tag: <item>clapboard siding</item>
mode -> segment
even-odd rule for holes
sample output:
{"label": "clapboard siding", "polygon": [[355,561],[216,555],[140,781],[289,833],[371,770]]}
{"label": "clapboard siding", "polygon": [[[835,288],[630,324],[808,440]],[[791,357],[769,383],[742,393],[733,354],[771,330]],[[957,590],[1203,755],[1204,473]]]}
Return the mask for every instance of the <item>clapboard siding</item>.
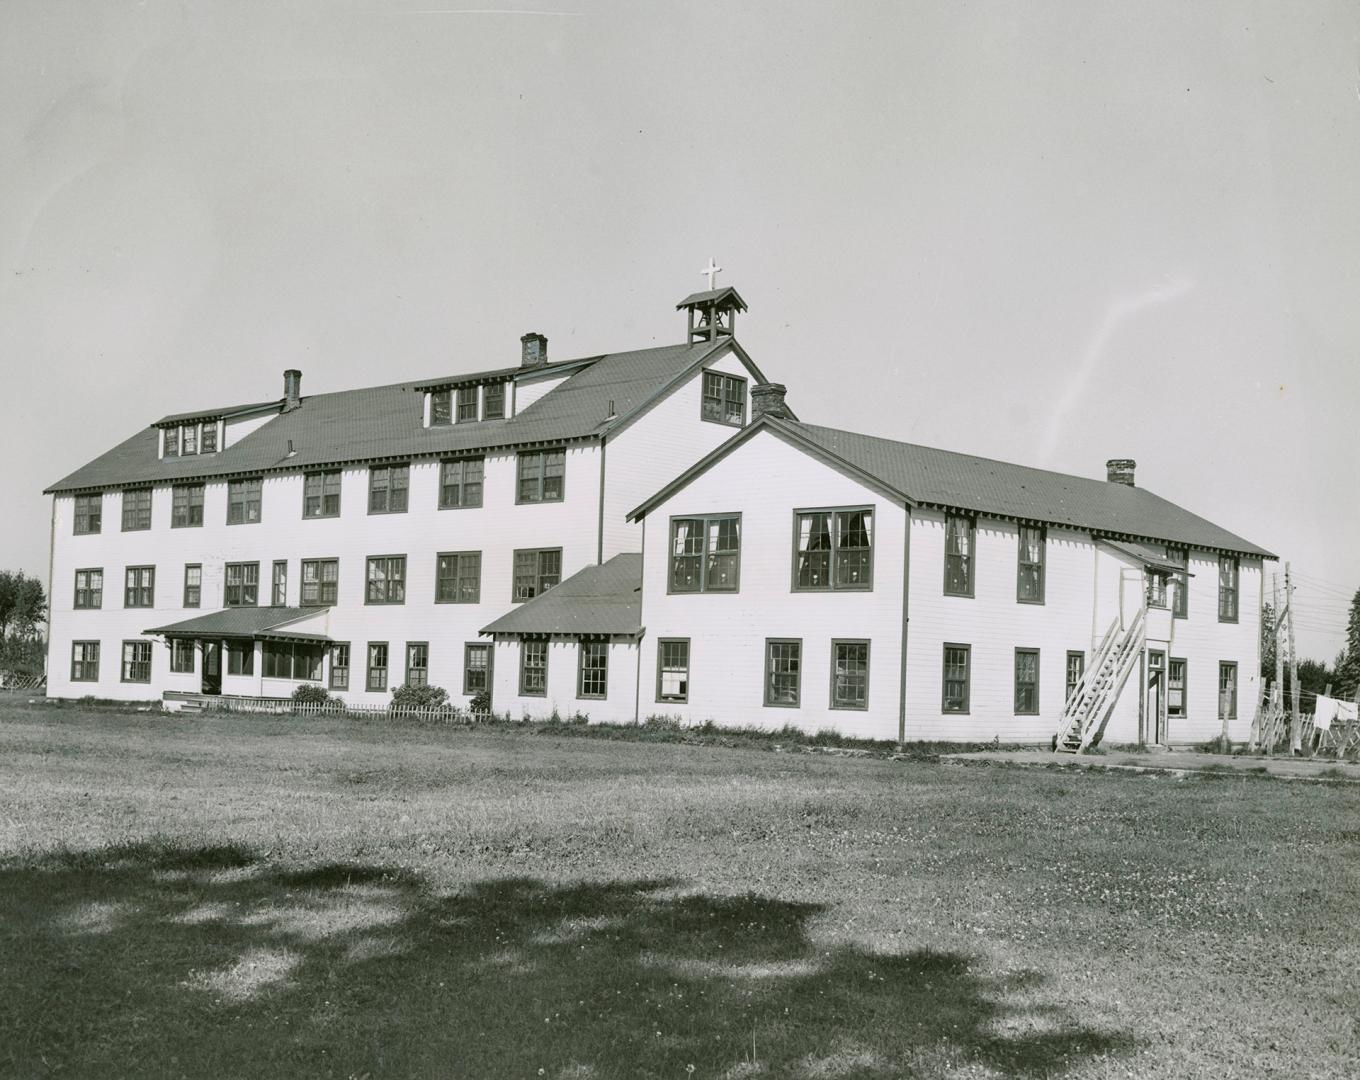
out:
{"label": "clapboard siding", "polygon": [[579,643],[576,638],[561,636],[549,640],[546,695],[526,696],[520,694],[521,641],[500,639],[495,646],[493,703],[497,713],[508,713],[512,719],[585,718],[590,722],[628,723],[635,718],[637,666],[637,651],[633,643],[618,641],[610,644],[607,678],[607,695],[604,699],[578,697]]}

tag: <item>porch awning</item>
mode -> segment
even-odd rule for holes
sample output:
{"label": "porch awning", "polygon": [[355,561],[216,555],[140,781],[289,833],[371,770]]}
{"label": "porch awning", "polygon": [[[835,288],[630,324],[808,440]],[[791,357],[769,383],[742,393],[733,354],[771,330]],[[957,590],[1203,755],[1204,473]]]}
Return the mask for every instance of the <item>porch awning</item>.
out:
{"label": "porch awning", "polygon": [[1180,575],[1187,577],[1196,576],[1183,565],[1159,553],[1153,548],[1132,541],[1117,541],[1102,537],[1100,542],[1126,555],[1150,569],[1166,573]]}
{"label": "porch awning", "polygon": [[625,552],[615,556],[603,564],[587,567],[536,597],[516,607],[482,629],[481,634],[496,636],[588,635],[637,637],[641,632],[641,555]]}
{"label": "porch awning", "polygon": [[319,627],[308,622],[328,612],[328,607],[231,607],[169,625],[148,629],[143,633],[183,639],[246,639],[330,642],[331,638],[325,634],[316,632]]}

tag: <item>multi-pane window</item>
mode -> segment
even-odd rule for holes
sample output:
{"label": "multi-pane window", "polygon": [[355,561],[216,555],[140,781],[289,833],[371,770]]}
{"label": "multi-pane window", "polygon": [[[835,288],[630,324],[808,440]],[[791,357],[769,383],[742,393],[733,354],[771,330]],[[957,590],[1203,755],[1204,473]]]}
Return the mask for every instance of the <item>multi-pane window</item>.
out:
{"label": "multi-pane window", "polygon": [[671,568],[669,586],[671,593],[696,592],[737,591],[739,583],[740,547],[740,516],[735,514],[696,518],[674,518],[671,522]]}
{"label": "multi-pane window", "polygon": [[99,677],[100,643],[96,641],[73,641],[72,646],[71,681],[80,682],[97,682]]}
{"label": "multi-pane window", "polygon": [[382,466],[371,466],[369,472],[369,488],[368,509],[370,514],[407,512],[408,506],[409,480],[409,464]]}
{"label": "multi-pane window", "polygon": [[202,570],[201,564],[185,564],[183,606],[187,608],[198,608],[201,604]]}
{"label": "multi-pane window", "polygon": [[79,535],[101,533],[102,524],[102,493],[77,495],[74,500],[74,534]]}
{"label": "multi-pane window", "polygon": [[309,473],[304,476],[304,518],[339,517],[341,500],[341,479],[342,475],[340,470],[329,470],[325,471]]}
{"label": "multi-pane window", "polygon": [[1018,531],[1018,563],[1017,600],[1023,603],[1043,603],[1045,599],[1045,530],[1040,526],[1021,525]]}
{"label": "multi-pane window", "polygon": [[957,514],[947,514],[945,520],[945,572],[944,591],[946,595],[972,596],[974,591],[973,572],[973,560],[975,540],[975,523],[973,517]]}
{"label": "multi-pane window", "polygon": [[465,651],[463,694],[471,696],[490,691],[491,679],[492,646],[484,643],[466,643]]}
{"label": "multi-pane window", "polygon": [[457,422],[477,421],[478,417],[479,389],[476,385],[460,388],[457,394]]}
{"label": "multi-pane window", "polygon": [[1085,671],[1085,653],[1081,651],[1067,651],[1065,661],[1065,701],[1071,701],[1079,686]]}
{"label": "multi-pane window", "polygon": [[486,384],[483,391],[483,418],[487,420],[504,418],[505,412],[505,382]]}
{"label": "multi-pane window", "polygon": [[451,552],[437,554],[436,573],[436,602],[447,603],[478,603],[480,596],[480,576],[481,552]]}
{"label": "multi-pane window", "polygon": [[942,711],[946,713],[968,714],[970,699],[970,659],[971,647],[966,645],[947,645],[943,648],[943,672]]}
{"label": "multi-pane window", "polygon": [[275,560],[272,565],[271,594],[271,606],[286,606],[287,598],[287,560]]}
{"label": "multi-pane window", "polygon": [[102,568],[76,570],[75,574],[74,609],[98,609],[102,607],[102,596],[103,574]]}
{"label": "multi-pane window", "polygon": [[259,562],[229,563],[225,566],[224,580],[225,584],[224,599],[224,606],[258,606]]}
{"label": "multi-pane window", "polygon": [[521,452],[518,456],[517,503],[530,503],[562,501],[564,496],[565,450],[561,449]]}
{"label": "multi-pane window", "polygon": [[124,641],[122,647],[122,658],[121,681],[127,683],[147,683],[151,682],[152,644],[146,641]]}
{"label": "multi-pane window", "polygon": [[255,646],[253,641],[245,640],[232,640],[227,642],[226,647],[227,674],[249,676],[253,675],[254,669]]}
{"label": "multi-pane window", "polygon": [[449,389],[434,391],[431,395],[431,426],[442,426],[452,423],[452,401],[453,391]]}
{"label": "multi-pane window", "polygon": [[872,552],[873,512],[870,508],[798,512],[795,516],[796,544],[794,586],[795,590],[868,589],[872,584]]}
{"label": "multi-pane window", "polygon": [[1171,657],[1168,663],[1168,679],[1167,716],[1184,718],[1187,714],[1186,682],[1187,670],[1187,661],[1183,658]]}
{"label": "multi-pane window", "polygon": [[1149,568],[1146,572],[1146,602],[1149,607],[1166,608],[1168,604],[1168,575],[1163,572]]}
{"label": "multi-pane window", "polygon": [[1016,714],[1025,714],[1036,715],[1039,711],[1039,650],[1016,648],[1014,658],[1014,710]]}
{"label": "multi-pane window", "polygon": [[150,529],[152,516],[152,489],[148,488],[124,490],[122,494],[122,531],[138,531]]}
{"label": "multi-pane window", "polygon": [[179,455],[179,436],[180,432],[178,427],[169,427],[164,430],[164,457],[174,457]]}
{"label": "multi-pane window", "polygon": [[658,665],[657,702],[687,702],[690,661],[690,643],[688,639],[658,639]]}
{"label": "multi-pane window", "polygon": [[544,639],[521,639],[520,694],[526,696],[546,696],[546,686],[548,655],[548,641]]}
{"label": "multi-pane window", "polygon": [[470,507],[481,507],[483,498],[484,458],[476,457],[441,462],[439,508]]}
{"label": "multi-pane window", "polygon": [[867,709],[869,661],[869,641],[832,641],[831,707],[835,709]]}
{"label": "multi-pane window", "polygon": [[1171,575],[1171,605],[1174,618],[1188,618],[1188,550],[1169,548],[1166,553],[1168,560],[1183,568],[1182,572]]}
{"label": "multi-pane window", "polygon": [[259,477],[228,481],[228,503],[227,524],[256,523],[261,520],[261,505],[262,481]]}
{"label": "multi-pane window", "polygon": [[124,604],[125,608],[154,608],[155,566],[142,566],[140,567],[126,567],[125,572],[125,589]]}
{"label": "multi-pane window", "polygon": [[514,551],[513,602],[524,602],[539,595],[560,583],[562,549],[521,549]]}
{"label": "multi-pane window", "polygon": [[195,671],[195,648],[193,640],[177,639],[171,640],[170,647],[171,652],[170,669],[172,673],[191,674]]}
{"label": "multi-pane window", "polygon": [[369,557],[367,561],[367,573],[365,603],[370,604],[403,604],[405,599],[406,555]]}
{"label": "multi-pane window", "polygon": [[182,453],[186,455],[198,454],[197,437],[198,430],[196,425],[191,424],[183,427],[182,432]]}
{"label": "multi-pane window", "polygon": [[205,454],[210,453],[215,453],[217,449],[217,421],[205,422],[202,427],[200,452]]}
{"label": "multi-pane window", "polygon": [[287,679],[297,681],[320,681],[322,675],[323,659],[325,648],[322,644],[265,641],[262,645],[263,676],[267,678]]}
{"label": "multi-pane window", "polygon": [[746,379],[706,370],[703,379],[702,419],[742,427],[745,422]]}
{"label": "multi-pane window", "polygon": [[349,684],[350,658],[350,644],[346,642],[336,642],[330,646],[330,670],[329,685],[331,690],[348,690]]}
{"label": "multi-pane window", "polygon": [[203,525],[204,484],[183,484],[172,486],[172,528],[198,527]]}
{"label": "multi-pane window", "polygon": [[606,698],[607,692],[609,642],[601,640],[582,640],[579,645],[578,698]]}
{"label": "multi-pane window", "polygon": [[765,676],[764,703],[768,706],[781,706],[798,707],[800,697],[801,665],[801,641],[796,639],[767,639],[765,653]]}
{"label": "multi-pane window", "polygon": [[1237,674],[1238,666],[1236,662],[1219,662],[1219,718],[1225,717],[1229,719],[1237,719]]}
{"label": "multi-pane window", "polygon": [[406,686],[428,686],[428,669],[429,647],[427,642],[408,642],[406,648]]}
{"label": "multi-pane window", "polygon": [[333,559],[302,560],[301,571],[300,604],[305,607],[334,605],[338,598],[338,559]]}
{"label": "multi-pane window", "polygon": [[1239,566],[1238,559],[1234,556],[1220,554],[1219,563],[1219,622],[1238,622]]}

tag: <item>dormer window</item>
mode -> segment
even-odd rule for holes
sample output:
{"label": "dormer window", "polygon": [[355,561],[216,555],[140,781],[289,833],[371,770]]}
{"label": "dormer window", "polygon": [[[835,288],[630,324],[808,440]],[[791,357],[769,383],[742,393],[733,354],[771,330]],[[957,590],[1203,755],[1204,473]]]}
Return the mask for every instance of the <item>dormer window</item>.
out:
{"label": "dormer window", "polygon": [[457,404],[457,422],[461,423],[478,420],[478,403],[479,389],[476,385],[462,388],[458,391]]}
{"label": "dormer window", "polygon": [[198,441],[197,437],[198,431],[197,425],[191,424],[183,427],[182,432],[182,451],[183,455],[198,454]]}
{"label": "dormer window", "polygon": [[216,420],[209,420],[199,423],[182,424],[163,428],[163,447],[162,456],[166,458],[213,453],[218,452],[218,425]]}
{"label": "dormer window", "polygon": [[452,423],[452,390],[441,390],[431,393],[431,405],[430,422],[431,426],[447,425]]}
{"label": "dormer window", "polygon": [[164,429],[164,449],[163,456],[168,458],[178,456],[179,452],[179,429],[175,427]]}
{"label": "dormer window", "polygon": [[217,453],[217,423],[214,421],[203,424],[200,443],[200,453]]}
{"label": "dormer window", "polygon": [[505,383],[491,383],[484,388],[483,403],[483,419],[503,419],[505,415]]}

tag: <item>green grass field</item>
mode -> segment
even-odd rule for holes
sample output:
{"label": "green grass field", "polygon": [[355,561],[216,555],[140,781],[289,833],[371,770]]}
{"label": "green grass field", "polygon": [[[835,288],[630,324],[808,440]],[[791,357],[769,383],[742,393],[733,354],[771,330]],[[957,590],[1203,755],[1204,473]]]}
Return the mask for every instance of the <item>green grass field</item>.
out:
{"label": "green grass field", "polygon": [[1183,1077],[1360,1076],[1360,795],[1356,787],[1216,776],[1194,779],[1001,769],[552,736],[525,730],[429,729],[372,722],[144,716],[0,704],[0,1076],[378,1077]]}

